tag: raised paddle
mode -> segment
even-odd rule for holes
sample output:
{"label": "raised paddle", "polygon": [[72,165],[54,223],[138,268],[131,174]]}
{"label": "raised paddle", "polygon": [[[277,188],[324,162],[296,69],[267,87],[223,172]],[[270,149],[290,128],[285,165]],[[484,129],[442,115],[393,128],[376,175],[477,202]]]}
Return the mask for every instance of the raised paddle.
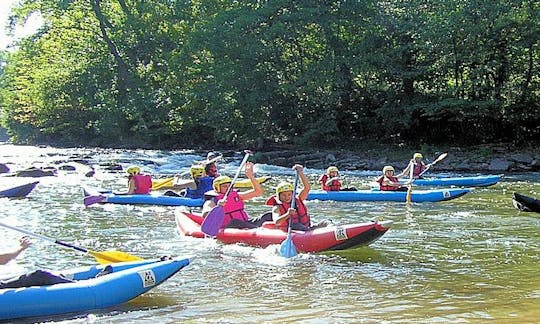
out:
{"label": "raised paddle", "polygon": [[[201,225],[201,231],[206,234],[210,236],[216,236],[220,228],[222,223],[225,216],[225,212],[222,206],[218,205],[212,209],[204,219],[203,223]],[[245,155],[237,171],[224,196],[226,198],[229,194],[233,187],[244,165],[247,161],[250,155],[251,151],[244,151]]]}
{"label": "raised paddle", "polygon": [[35,233],[16,227],[8,225],[4,223],[0,222],[0,226],[1,226],[35,237],[44,240],[58,244],[65,247],[69,248],[91,255],[96,259],[98,263],[103,264],[107,264],[119,262],[142,260],[142,258],[120,251],[109,251],[99,252],[93,251],[67,243]]}
{"label": "raised paddle", "polygon": [[449,154],[447,153],[442,153],[439,157],[432,162],[428,164],[424,170],[418,175],[421,176],[426,172],[430,169],[429,168],[442,160]]}
{"label": "raised paddle", "polygon": [[[280,249],[280,253],[283,257],[290,258],[295,256],[298,254],[295,246],[292,240],[292,235],[291,231],[292,223],[292,215],[289,218],[289,223],[287,235],[286,239],[281,243]],[[296,206],[296,192],[298,184],[299,176],[298,170],[296,170],[295,177],[291,206],[294,209]]]}

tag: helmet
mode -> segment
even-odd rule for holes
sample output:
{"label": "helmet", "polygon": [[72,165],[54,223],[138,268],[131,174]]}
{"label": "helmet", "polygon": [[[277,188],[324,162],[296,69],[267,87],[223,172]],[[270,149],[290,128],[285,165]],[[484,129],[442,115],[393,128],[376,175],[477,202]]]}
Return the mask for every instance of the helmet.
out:
{"label": "helmet", "polygon": [[204,175],[205,171],[204,167],[200,165],[192,165],[190,169],[190,173],[192,177],[193,178],[200,177]]}
{"label": "helmet", "polygon": [[282,192],[289,191],[293,191],[294,189],[293,185],[290,183],[286,182],[282,182],[278,184],[276,188],[276,196],[280,196],[278,195]]}
{"label": "helmet", "polygon": [[126,170],[127,173],[131,175],[139,174],[140,172],[140,168],[137,166],[129,166]]}
{"label": "helmet", "polygon": [[327,174],[330,174],[330,172],[339,172],[338,168],[334,166],[331,166],[327,168]]}
{"label": "helmet", "polygon": [[215,152],[208,152],[207,157],[207,161],[209,161],[219,157],[220,155]]}
{"label": "helmet", "polygon": [[422,159],[423,157],[424,156],[420,153],[414,153],[413,158],[414,159],[418,158]]}
{"label": "helmet", "polygon": [[383,169],[383,173],[386,173],[388,171],[395,171],[393,167],[391,166],[385,166]]}
{"label": "helmet", "polygon": [[213,187],[216,192],[219,192],[219,189],[221,185],[227,183],[231,183],[232,181],[230,177],[226,176],[219,176],[213,180]]}

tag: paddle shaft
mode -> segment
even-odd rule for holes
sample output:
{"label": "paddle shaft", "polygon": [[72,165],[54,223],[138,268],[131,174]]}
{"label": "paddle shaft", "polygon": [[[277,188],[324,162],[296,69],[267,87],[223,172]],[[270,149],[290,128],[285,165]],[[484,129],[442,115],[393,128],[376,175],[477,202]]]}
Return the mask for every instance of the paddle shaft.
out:
{"label": "paddle shaft", "polygon": [[224,196],[226,198],[229,194],[238,178],[241,171],[243,167],[246,163],[251,153],[250,151],[244,151],[245,153],[245,155],[242,161],[241,162],[240,166],[237,171],[228,188]]}
{"label": "paddle shaft", "polygon": [[420,176],[421,176],[426,172],[428,171],[431,166],[437,164],[435,163],[439,162],[445,158],[449,154],[447,153],[442,153],[439,157],[427,166],[419,175]]}
{"label": "paddle shaft", "polygon": [[89,251],[81,247],[78,247],[52,238],[35,233],[19,228],[8,225],[4,223],[0,222],[0,226],[2,226],[34,237],[51,242],[61,245],[65,247],[71,248],[84,253],[88,253]]}
{"label": "paddle shaft", "polygon": [[[296,248],[292,240],[292,214],[289,217],[289,224],[288,228],[287,237],[282,243],[280,251],[281,251],[283,256],[288,257],[292,257],[296,255]],[[296,208],[296,194],[299,178],[299,174],[298,170],[296,170],[291,205],[292,209]],[[283,249],[286,249],[285,253],[283,253]]]}

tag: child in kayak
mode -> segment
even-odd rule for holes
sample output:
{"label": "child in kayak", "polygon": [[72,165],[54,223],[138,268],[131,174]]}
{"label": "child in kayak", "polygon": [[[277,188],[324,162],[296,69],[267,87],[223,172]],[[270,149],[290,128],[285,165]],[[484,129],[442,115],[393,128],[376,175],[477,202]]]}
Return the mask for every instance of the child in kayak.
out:
{"label": "child in kayak", "polygon": [[379,189],[382,191],[406,191],[409,189],[403,185],[399,181],[398,176],[394,176],[395,169],[391,166],[385,166],[382,171],[383,175],[379,177],[376,181],[379,185]]}
{"label": "child in kayak", "polygon": [[[73,281],[62,276],[53,274],[47,271],[37,270],[32,272],[9,279],[0,281],[0,289],[13,288],[18,288],[34,286],[53,285],[53,284],[73,282]],[[28,237],[24,236],[19,240],[19,247],[12,251],[3,253],[0,253],[0,265],[3,265],[16,258],[20,253],[28,248],[32,243]]]}
{"label": "child in kayak", "polygon": [[182,190],[181,195],[187,198],[203,198],[205,193],[213,189],[213,182],[214,178],[205,174],[205,168],[201,165],[195,165],[190,168],[190,173],[195,184],[197,188],[193,189],[188,187],[183,192]]}
{"label": "child in kayak", "polygon": [[326,173],[320,176],[318,180],[321,185],[321,189],[327,191],[340,191],[341,187],[341,184],[339,176],[339,172],[338,168],[334,166],[331,166],[327,168]]}
{"label": "child in kayak", "polygon": [[426,169],[426,165],[423,161],[423,155],[420,153],[414,153],[413,157],[409,162],[406,168],[399,174],[395,177],[401,178],[400,177],[404,176],[409,178],[411,170],[412,170],[412,177],[413,179],[417,179],[422,178],[421,176],[422,172]]}
{"label": "child in kayak", "polygon": [[202,213],[205,218],[214,207],[219,205],[223,207],[226,215],[220,228],[255,228],[260,226],[266,219],[259,218],[259,219],[250,220],[247,213],[244,208],[244,201],[246,201],[262,195],[263,191],[262,187],[256,179],[254,175],[252,162],[247,162],[245,166],[245,175],[251,182],[253,189],[240,192],[234,189],[230,190],[228,196],[225,196],[232,182],[231,178],[227,176],[219,176],[213,180],[213,191],[207,192],[206,196],[211,198],[204,202]]}
{"label": "child in kayak", "polygon": [[150,175],[145,175],[140,173],[140,168],[137,166],[131,166],[126,169],[126,172],[129,174],[128,179],[128,190],[126,194],[130,195],[131,194],[149,194],[152,188],[152,181]]}
{"label": "child in kayak", "polygon": [[299,194],[293,198],[297,201],[294,210],[291,206],[293,195],[294,187],[291,183],[285,182],[280,183],[276,188],[276,194],[268,198],[266,202],[266,205],[272,206],[272,214],[274,223],[278,226],[283,226],[287,229],[289,222],[289,218],[292,217],[292,224],[291,229],[297,230],[308,231],[321,227],[327,226],[328,222],[324,220],[315,225],[311,226],[311,219],[304,202],[307,197],[310,190],[311,186],[306,176],[303,172],[303,165],[295,164],[292,169],[297,171],[303,187]]}

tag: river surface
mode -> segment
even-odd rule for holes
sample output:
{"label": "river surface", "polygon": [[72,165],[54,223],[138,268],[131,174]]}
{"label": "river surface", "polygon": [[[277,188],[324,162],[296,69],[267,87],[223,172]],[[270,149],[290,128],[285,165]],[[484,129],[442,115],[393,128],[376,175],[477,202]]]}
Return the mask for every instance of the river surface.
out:
{"label": "river surface", "polygon": [[[212,240],[181,237],[175,228],[174,215],[175,207],[114,205],[94,205],[84,209],[81,185],[91,185],[122,191],[126,184],[125,172],[107,170],[110,163],[122,165],[139,164],[145,172],[162,177],[185,171],[192,162],[203,157],[190,151],[123,151],[96,149],[61,149],[0,144],[0,163],[7,163],[12,172],[32,166],[63,165],[72,157],[85,157],[97,171],[93,177],[86,177],[89,166],[71,162],[77,171],[58,171],[57,176],[37,178],[40,182],[25,200],[0,198],[0,211],[2,222],[96,251],[115,249],[146,258],[168,255],[193,257],[192,263],[160,286],[125,304],[109,309],[78,314],[41,318],[44,322],[171,323],[183,322],[218,323],[264,322],[343,323],[538,323],[540,319],[540,214],[519,212],[511,206],[511,194],[515,191],[540,198],[539,173],[505,174],[502,182],[489,188],[479,188],[456,200],[437,203],[418,203],[366,202],[351,203],[310,201],[307,206],[314,219],[330,219],[336,224],[368,221],[374,216],[393,221],[392,229],[370,246],[340,252],[305,254],[289,259],[279,256],[275,247],[264,249],[235,245],[223,245]],[[29,270],[41,268],[58,270],[93,264],[94,258],[43,240],[34,239],[34,244],[9,266]],[[270,165],[255,165],[256,176],[271,175],[273,179],[264,184],[265,195],[248,204],[247,210],[253,216],[268,210],[263,203],[280,180],[294,180],[291,169]],[[368,188],[378,172],[342,172],[347,187]],[[21,233],[0,227],[0,235],[3,239],[2,249],[14,247]],[[220,173],[233,176],[241,158],[240,154],[219,163]],[[31,182],[33,178],[11,177],[7,174],[0,177],[0,189],[15,183]],[[324,171],[307,167],[306,172],[315,187],[316,177]],[[430,175],[437,175],[434,167]]]}

